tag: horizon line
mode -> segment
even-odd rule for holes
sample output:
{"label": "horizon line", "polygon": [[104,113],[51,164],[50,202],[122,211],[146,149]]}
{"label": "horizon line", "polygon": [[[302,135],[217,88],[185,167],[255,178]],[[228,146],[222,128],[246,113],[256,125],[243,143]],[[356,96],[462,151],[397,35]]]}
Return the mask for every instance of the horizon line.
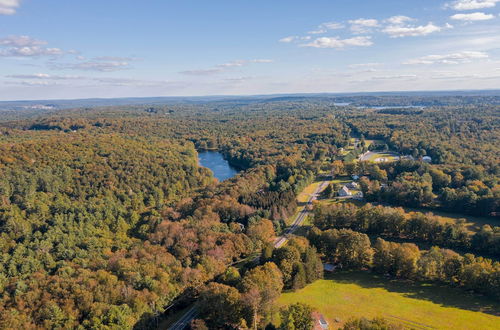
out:
{"label": "horizon line", "polygon": [[174,99],[184,98],[188,99],[203,98],[217,98],[260,97],[287,96],[301,95],[299,96],[329,96],[327,95],[337,96],[367,94],[381,94],[388,93],[392,94],[417,93],[463,93],[486,92],[500,92],[500,89],[496,88],[492,89],[475,89],[425,90],[397,90],[375,91],[345,92],[290,92],[263,94],[218,94],[196,95],[192,95],[152,96],[138,96],[108,97],[94,97],[72,98],[60,98],[38,99],[24,99],[4,100],[0,100],[0,103],[34,102],[61,101],[74,101],[97,100],[144,99],[156,99],[160,98],[165,99],[169,98]]}

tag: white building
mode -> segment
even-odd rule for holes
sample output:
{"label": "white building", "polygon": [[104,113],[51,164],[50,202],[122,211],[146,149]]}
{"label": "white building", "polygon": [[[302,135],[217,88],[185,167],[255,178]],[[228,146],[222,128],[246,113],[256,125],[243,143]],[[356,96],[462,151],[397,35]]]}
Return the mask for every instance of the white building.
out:
{"label": "white building", "polygon": [[359,185],[357,184],[359,183],[357,183],[353,181],[354,182],[349,183],[347,186],[347,188],[352,189],[357,189]]}
{"label": "white building", "polygon": [[318,321],[321,328],[322,329],[329,329],[329,327],[328,323],[323,316],[324,315],[320,315],[320,317]]}
{"label": "white building", "polygon": [[352,196],[352,194],[349,189],[345,186],[343,186],[338,193],[339,197],[343,197]]}

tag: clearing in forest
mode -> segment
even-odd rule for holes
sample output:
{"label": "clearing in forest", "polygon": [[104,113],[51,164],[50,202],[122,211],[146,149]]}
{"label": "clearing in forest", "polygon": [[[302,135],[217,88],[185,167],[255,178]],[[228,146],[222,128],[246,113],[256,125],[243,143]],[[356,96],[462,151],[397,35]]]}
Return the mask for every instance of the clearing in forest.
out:
{"label": "clearing in forest", "polygon": [[500,304],[485,297],[470,294],[464,290],[434,283],[428,283],[390,280],[382,276],[367,272],[358,271],[337,273],[328,275],[324,280],[319,280],[303,289],[295,292],[283,293],[278,302],[282,305],[288,305],[298,302],[307,303],[324,315],[332,329],[338,328],[351,317],[383,317],[394,323],[401,323],[409,328],[420,329],[500,329]]}

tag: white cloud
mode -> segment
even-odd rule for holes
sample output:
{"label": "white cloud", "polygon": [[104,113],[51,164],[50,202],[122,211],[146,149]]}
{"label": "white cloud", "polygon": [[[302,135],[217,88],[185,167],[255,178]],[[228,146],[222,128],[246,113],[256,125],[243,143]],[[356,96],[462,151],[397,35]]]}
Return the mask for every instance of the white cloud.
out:
{"label": "white cloud", "polygon": [[158,81],[142,80],[125,78],[98,77],[100,78],[88,78],[91,80],[107,86],[130,87],[144,87],[159,86],[164,84],[168,84],[168,82],[162,81]]}
{"label": "white cloud", "polygon": [[224,71],[220,68],[213,68],[209,69],[201,69],[187,70],[179,72],[180,73],[186,75],[202,76],[207,75],[211,75],[220,73]]}
{"label": "white cloud", "polygon": [[416,20],[412,18],[407,16],[401,15],[396,15],[398,16],[393,16],[387,19],[386,22],[391,24],[394,25],[401,25],[408,22],[410,22]]}
{"label": "white cloud", "polygon": [[68,76],[52,75],[44,73],[37,73],[35,74],[27,74],[9,75],[5,76],[6,78],[19,79],[38,79],[57,80],[69,80],[84,79],[84,77],[78,76]]}
{"label": "white cloud", "polygon": [[413,79],[417,78],[417,75],[413,74],[410,74],[406,75],[394,75],[380,76],[376,76],[370,78],[373,80],[384,80],[403,79]]}
{"label": "white cloud", "polygon": [[440,71],[436,72],[432,72],[434,73],[430,76],[430,79],[441,80],[447,80],[466,79],[481,78],[481,75],[475,74],[464,74],[456,72],[443,71],[439,72]]}
{"label": "white cloud", "polygon": [[47,44],[47,42],[35,39],[28,36],[18,36],[12,35],[4,38],[0,38],[0,46],[15,47],[29,47],[43,45]]}
{"label": "white cloud", "polygon": [[361,63],[353,64],[349,65],[349,68],[358,68],[375,67],[381,66],[384,64],[375,62],[373,63]]}
{"label": "white cloud", "polygon": [[217,67],[222,69],[222,68],[239,67],[243,66],[245,62],[240,60],[238,61],[234,61],[217,65]]}
{"label": "white cloud", "polygon": [[249,61],[251,63],[273,63],[274,61],[270,59],[254,59]]}
{"label": "white cloud", "polygon": [[95,57],[94,60],[101,61],[131,61],[136,60],[136,58],[128,57],[109,56],[98,56],[100,57]]}
{"label": "white cloud", "polygon": [[24,81],[8,81],[5,83],[12,85],[34,86],[46,86],[59,85],[58,83],[51,81],[34,81],[28,80]]}
{"label": "white cloud", "polygon": [[52,69],[58,69],[65,70],[63,69],[72,70],[91,71],[106,72],[110,72],[128,69],[129,67],[129,62],[123,61],[86,61],[88,62],[72,63],[51,63],[50,65]]}
{"label": "white cloud", "polygon": [[242,83],[247,82],[253,79],[255,79],[255,77],[251,76],[242,76],[244,77],[226,78],[223,80],[224,82],[233,83]]}
{"label": "white cloud", "polygon": [[487,14],[480,12],[474,12],[476,13],[460,14],[456,14],[451,16],[450,18],[454,20],[469,21],[481,21],[493,19],[495,16],[491,14]]}
{"label": "white cloud", "polygon": [[36,46],[29,47],[28,45],[24,47],[15,47],[0,51],[0,56],[9,57],[31,57],[48,56],[52,56],[61,55],[65,52],[58,48],[48,48]]}
{"label": "white cloud", "polygon": [[478,9],[491,8],[495,7],[498,2],[500,2],[500,0],[458,0],[448,4],[446,6],[459,11],[462,11],[473,10]]}
{"label": "white cloud", "polygon": [[50,56],[62,55],[64,53],[61,49],[57,48],[51,48],[43,46],[48,43],[47,42],[35,39],[28,36],[8,36],[0,39],[0,47],[4,47],[4,49],[0,49],[0,56],[9,57],[27,57]]}
{"label": "white cloud", "polygon": [[279,40],[279,42],[286,43],[290,43],[294,41],[299,37],[295,36],[287,36],[289,37],[285,37]]}
{"label": "white cloud", "polygon": [[[392,38],[404,37],[413,36],[423,36],[431,34],[440,31],[444,28],[437,26],[432,23],[428,23],[427,25],[415,26],[409,26],[391,25],[386,27],[381,31],[387,34]],[[446,27],[451,28],[451,26],[449,25]]]}
{"label": "white cloud", "polygon": [[130,62],[138,59],[129,57],[103,56],[95,57],[91,59],[88,59],[82,56],[76,56],[76,59],[80,62],[72,63],[60,63],[50,62],[49,65],[52,69],[71,70],[91,71],[104,72],[111,72],[116,71],[125,70],[130,68]]}
{"label": "white cloud", "polygon": [[485,59],[489,57],[487,53],[475,51],[465,51],[461,52],[449,54],[439,55],[430,55],[410,60],[402,64],[416,65],[421,64],[429,65],[432,64],[452,64],[467,63],[473,60]]}
{"label": "white cloud", "polygon": [[8,75],[4,77],[12,79],[4,83],[11,85],[36,86],[53,86],[51,85],[79,87],[90,85],[95,86],[100,86],[133,87],[149,87],[160,86],[171,87],[179,84],[178,83],[166,81],[144,80],[128,78],[112,77],[71,76],[66,76],[54,75],[43,73],[38,73],[34,74],[26,74]]}
{"label": "white cloud", "polygon": [[199,76],[217,74],[225,72],[232,68],[237,67],[242,67],[254,63],[258,64],[267,63],[271,63],[274,61],[270,59],[252,59],[250,60],[238,60],[225,63],[217,65],[211,68],[205,69],[200,69],[181,71],[180,74],[191,75],[201,75]]}
{"label": "white cloud", "polygon": [[16,11],[19,6],[20,6],[21,0],[0,0],[0,15],[10,15],[15,14]]}
{"label": "white cloud", "polygon": [[309,31],[308,34],[323,34],[327,32],[327,30],[325,29],[319,29],[317,30]]}
{"label": "white cloud", "polygon": [[[332,22],[327,22],[320,24],[316,30],[313,30],[306,33],[311,34],[323,34],[328,32],[328,30],[336,30],[344,28],[344,26],[342,23]],[[298,37],[294,37],[299,39],[301,39]],[[304,39],[303,36],[302,39]]]}
{"label": "white cloud", "polygon": [[301,37],[297,36],[288,36],[290,37],[286,37],[279,40],[279,42],[286,43],[290,43],[298,41],[305,41],[313,39],[310,37],[312,36],[305,36]]}
{"label": "white cloud", "polygon": [[373,42],[371,41],[371,37],[367,36],[359,36],[361,37],[356,37],[345,39],[341,39],[337,37],[322,37],[316,39],[310,43],[301,45],[302,47],[325,48],[332,48],[341,49],[350,46],[359,46],[357,47],[366,46],[364,47],[373,45]]}
{"label": "white cloud", "polygon": [[320,25],[320,28],[324,28],[329,30],[333,30],[340,29],[344,28],[344,25],[340,23],[332,22],[327,22]]}
{"label": "white cloud", "polygon": [[358,19],[354,20],[349,20],[349,23],[354,25],[358,25],[368,27],[374,27],[378,26],[378,21],[375,19]]}
{"label": "white cloud", "polygon": [[366,19],[360,18],[362,19],[351,20],[347,21],[351,24],[351,31],[355,33],[367,33],[371,31],[371,29],[379,26],[379,24],[378,20],[374,19]]}

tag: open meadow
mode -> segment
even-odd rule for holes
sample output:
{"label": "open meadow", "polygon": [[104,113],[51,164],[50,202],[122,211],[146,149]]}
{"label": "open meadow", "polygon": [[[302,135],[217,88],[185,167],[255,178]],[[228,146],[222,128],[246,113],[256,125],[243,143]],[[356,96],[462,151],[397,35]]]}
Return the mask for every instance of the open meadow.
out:
{"label": "open meadow", "polygon": [[299,291],[283,293],[279,300],[279,305],[287,305],[300,302],[309,304],[322,313],[333,329],[340,327],[343,323],[353,317],[383,317],[395,323],[399,323],[409,328],[418,329],[500,329],[500,304],[486,298],[472,295],[460,289],[433,283],[422,282],[418,283],[392,280],[367,272],[357,272],[345,272],[328,275],[324,280],[320,280]]}

